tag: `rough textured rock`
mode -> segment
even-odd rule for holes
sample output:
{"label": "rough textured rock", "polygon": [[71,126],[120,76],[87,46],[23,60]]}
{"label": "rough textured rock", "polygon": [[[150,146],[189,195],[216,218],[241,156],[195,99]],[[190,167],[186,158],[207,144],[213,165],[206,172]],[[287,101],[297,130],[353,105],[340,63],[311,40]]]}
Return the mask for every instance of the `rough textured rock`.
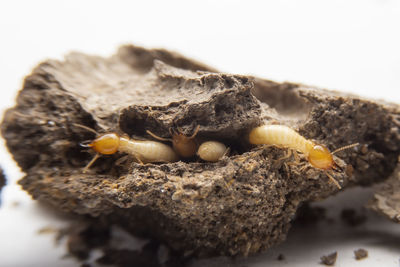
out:
{"label": "rough textured rock", "polygon": [[374,195],[368,206],[372,209],[384,215],[390,219],[395,222],[400,223],[400,163],[389,179],[378,186]]}
{"label": "rough textured rock", "polygon": [[[218,73],[206,66],[165,50],[149,50],[132,46],[124,46],[110,59],[75,53],[69,54],[64,61],[48,61],[41,64],[27,78],[18,96],[16,106],[6,112],[2,125],[2,133],[13,156],[26,174],[20,183],[33,197],[69,212],[99,216],[134,233],[156,238],[185,255],[247,255],[262,251],[284,240],[292,219],[300,203],[324,198],[339,191],[321,170],[293,165],[288,166],[278,159],[286,155],[286,150],[274,147],[255,147],[248,144],[246,135],[255,126],[265,123],[280,123],[293,127],[306,137],[314,139],[332,149],[356,142],[362,144],[358,148],[341,152],[334,158],[343,171],[335,172],[335,177],[344,187],[359,184],[365,185],[386,179],[395,168],[400,149],[399,118],[399,106],[361,99],[356,96],[342,94],[296,84],[277,83],[252,77]],[[199,125],[198,140],[219,140],[231,148],[230,155],[215,163],[209,163],[194,159],[165,164],[151,164],[141,165],[131,160],[119,160],[123,154],[101,157],[86,174],[81,170],[93,156],[82,148],[78,143],[95,138],[94,134],[75,126],[74,123],[85,125],[101,133],[113,131],[139,139],[151,139],[146,130],[163,137],[169,137],[169,128],[180,129],[188,135]]]}

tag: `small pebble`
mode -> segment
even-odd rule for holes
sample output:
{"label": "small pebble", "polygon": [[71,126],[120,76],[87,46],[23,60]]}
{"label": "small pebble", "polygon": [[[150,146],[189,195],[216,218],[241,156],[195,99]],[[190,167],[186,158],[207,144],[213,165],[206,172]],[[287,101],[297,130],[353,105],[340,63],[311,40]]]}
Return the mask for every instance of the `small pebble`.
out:
{"label": "small pebble", "polygon": [[360,260],[365,258],[368,257],[368,251],[364,249],[360,249],[362,248],[359,249],[354,251],[354,253],[356,260]]}
{"label": "small pebble", "polygon": [[333,266],[335,264],[337,257],[337,252],[333,252],[335,253],[332,253],[326,256],[322,256],[321,259],[321,263],[326,265],[329,266]]}

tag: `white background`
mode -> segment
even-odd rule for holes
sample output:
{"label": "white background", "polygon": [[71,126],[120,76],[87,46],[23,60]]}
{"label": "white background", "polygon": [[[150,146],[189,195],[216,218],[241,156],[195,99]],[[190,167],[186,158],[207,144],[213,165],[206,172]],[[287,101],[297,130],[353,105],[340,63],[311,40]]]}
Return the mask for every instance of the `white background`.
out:
{"label": "white background", "polygon": [[[372,98],[379,98],[400,103],[400,0],[347,0],[325,1],[318,0],[252,1],[173,1],[0,1],[0,111],[13,105],[16,92],[21,88],[23,77],[28,74],[35,65],[48,58],[62,59],[65,54],[73,50],[109,57],[122,44],[131,43],[151,48],[158,47],[170,49],[201,61],[222,71],[243,74],[251,74],[278,81],[292,81],[355,93]],[[400,248],[399,227],[371,214],[372,218],[360,233],[343,229],[339,226],[334,232],[332,226],[302,231],[296,230],[292,232],[287,243],[281,247],[275,248],[265,255],[237,262],[224,261],[219,264],[237,266],[297,266],[317,266],[320,255],[339,250],[338,266],[399,266]],[[9,179],[9,184],[2,192],[3,203],[0,212],[0,266],[40,266],[77,266],[73,259],[60,259],[64,252],[64,247],[53,247],[52,236],[36,235],[37,230],[48,225],[56,226],[65,224],[64,220],[37,206],[14,182],[22,176],[5,149],[1,147],[0,161]],[[333,210],[341,208],[338,203],[349,206],[356,205],[359,189],[356,194],[350,193],[338,199],[329,200],[327,204]],[[360,245],[370,249],[370,257],[362,262],[356,262],[350,253]],[[279,249],[288,257],[284,262],[277,262],[274,258]],[[371,191],[361,192],[360,199],[366,199],[371,195]]]}

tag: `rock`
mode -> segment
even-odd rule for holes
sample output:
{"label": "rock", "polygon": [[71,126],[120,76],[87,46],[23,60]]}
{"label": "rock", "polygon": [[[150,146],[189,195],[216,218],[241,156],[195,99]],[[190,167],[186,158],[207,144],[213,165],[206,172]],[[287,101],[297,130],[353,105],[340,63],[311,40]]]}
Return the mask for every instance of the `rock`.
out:
{"label": "rock", "polygon": [[[399,106],[291,83],[277,83],[248,76],[224,74],[202,64],[165,50],[149,50],[133,46],[124,46],[112,57],[104,58],[77,53],[68,54],[64,61],[50,60],[40,64],[26,79],[17,99],[17,105],[6,112],[2,125],[2,133],[13,156],[27,175],[19,182],[34,198],[52,205],[63,211],[99,217],[111,224],[117,224],[133,233],[154,238],[185,255],[209,256],[214,255],[248,255],[263,251],[284,240],[299,204],[328,197],[339,191],[321,170],[286,164],[278,159],[286,155],[287,149],[272,147],[254,147],[247,142],[247,135],[253,127],[266,123],[280,123],[294,128],[304,136],[326,145],[331,149],[358,142],[360,147],[338,153],[334,160],[343,170],[333,174],[343,187],[362,184],[366,185],[385,180],[394,170],[400,150],[400,111]],[[230,155],[215,163],[207,163],[195,158],[171,163],[142,165],[130,159],[122,160],[125,155],[120,153],[102,157],[84,174],[81,169],[94,157],[78,144],[96,137],[93,133],[75,125],[85,125],[101,133],[114,131],[120,134],[128,134],[131,138],[154,140],[146,131],[168,138],[170,128],[179,129],[189,136],[199,124],[198,141],[214,140],[222,142],[230,148]]]}
{"label": "rock", "polygon": [[368,204],[369,208],[385,216],[391,220],[395,222],[400,223],[400,162],[390,178],[384,182],[377,186],[373,198]]}
{"label": "rock", "polygon": [[325,255],[320,258],[321,259],[321,263],[327,266],[331,266],[335,265],[337,258],[338,253],[336,252],[334,252],[330,254],[325,256]]}
{"label": "rock", "polygon": [[368,257],[368,251],[364,249],[360,248],[361,249],[358,249],[354,251],[355,259],[358,260],[364,259]]}

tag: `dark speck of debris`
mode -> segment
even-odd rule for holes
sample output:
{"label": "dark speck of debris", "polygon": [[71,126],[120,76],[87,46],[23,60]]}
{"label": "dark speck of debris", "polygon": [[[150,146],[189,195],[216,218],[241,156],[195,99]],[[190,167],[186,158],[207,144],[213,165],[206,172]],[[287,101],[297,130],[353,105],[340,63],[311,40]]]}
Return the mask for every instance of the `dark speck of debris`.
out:
{"label": "dark speck of debris", "polygon": [[[2,187],[6,185],[6,181],[4,173],[1,167],[0,168],[0,193],[2,188]],[[1,198],[0,200],[0,206],[1,204]]]}
{"label": "dark speck of debris", "polygon": [[278,261],[282,261],[285,260],[285,256],[283,254],[279,254],[277,258]]}
{"label": "dark speck of debris", "polygon": [[341,219],[348,225],[354,227],[358,226],[366,222],[367,218],[364,214],[357,214],[356,210],[352,209],[343,209],[341,213]]}
{"label": "dark speck of debris", "polygon": [[333,266],[335,264],[337,257],[337,252],[333,252],[335,253],[332,253],[326,256],[322,256],[321,259],[321,263],[326,265],[329,266]]}
{"label": "dark speck of debris", "polygon": [[360,260],[365,258],[368,257],[368,251],[364,249],[357,249],[359,250],[355,250],[354,253],[356,260]]}
{"label": "dark speck of debris", "polygon": [[307,203],[303,205],[298,209],[296,218],[295,222],[303,225],[314,224],[322,220],[326,219],[326,209],[322,207],[314,206],[312,207]]}

